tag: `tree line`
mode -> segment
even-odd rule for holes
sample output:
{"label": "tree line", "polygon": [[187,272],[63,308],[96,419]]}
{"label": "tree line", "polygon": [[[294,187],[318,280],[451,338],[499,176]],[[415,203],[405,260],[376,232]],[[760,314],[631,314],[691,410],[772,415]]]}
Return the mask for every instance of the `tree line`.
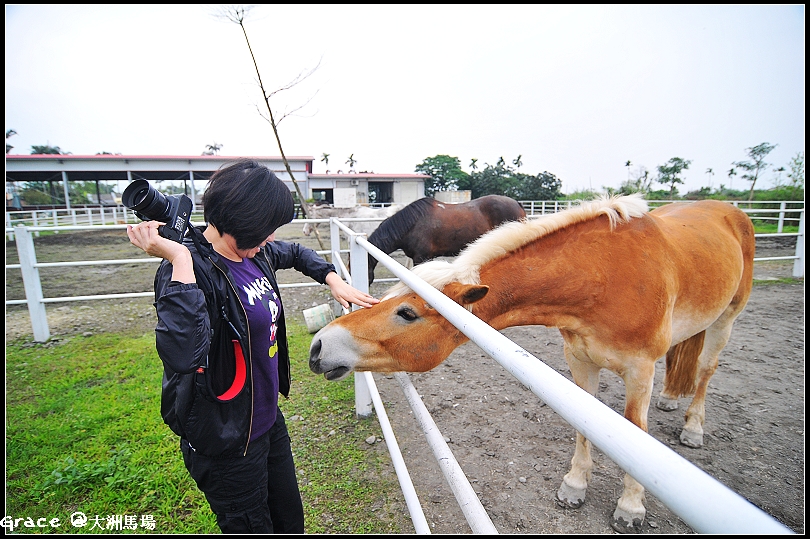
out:
{"label": "tree line", "polygon": [[[593,199],[604,193],[610,195],[622,195],[641,193],[648,199],[659,200],[715,198],[737,200],[804,200],[804,151],[799,152],[784,166],[772,168],[774,188],[766,190],[756,190],[757,182],[762,179],[772,165],[764,160],[777,145],[764,142],[746,149],[747,160],[734,161],[728,171],[729,185],[721,184],[715,189],[711,184],[715,171],[711,168],[706,169],[709,185],[681,196],[676,186],[683,183],[683,173],[691,166],[691,160],[675,156],[656,168],[657,174],[652,174],[644,165],[631,172],[632,161],[627,160],[628,178],[617,188],[603,186],[601,191],[582,190],[566,194],[561,193],[562,180],[549,171],[536,174],[526,174],[519,170],[522,165],[522,155],[518,155],[509,165],[501,156],[494,166],[485,162],[483,168],[478,167],[478,159],[473,158],[469,165],[470,173],[463,170],[459,158],[443,154],[426,158],[415,167],[415,172],[431,176],[425,183],[425,195],[431,196],[440,191],[470,190],[472,198],[493,194],[509,196],[518,200],[550,200]],[[733,189],[733,180],[736,176],[750,184],[747,191]],[[655,189],[657,183],[663,188]]]}
{"label": "tree line", "polygon": [[470,162],[471,173],[464,172],[458,158],[447,155],[439,155],[425,159],[414,168],[416,172],[431,177],[425,181],[425,196],[432,196],[439,191],[470,190],[472,199],[492,194],[509,196],[518,200],[555,200],[562,197],[561,188],[563,183],[553,174],[546,171],[533,175],[518,171],[522,165],[521,154],[508,165],[501,156],[494,166],[484,162],[484,167],[479,169],[475,158]]}

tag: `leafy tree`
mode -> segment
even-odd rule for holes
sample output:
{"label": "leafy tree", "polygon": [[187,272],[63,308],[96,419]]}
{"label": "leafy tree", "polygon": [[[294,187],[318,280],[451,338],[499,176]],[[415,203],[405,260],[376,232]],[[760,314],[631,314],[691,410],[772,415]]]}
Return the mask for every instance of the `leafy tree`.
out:
{"label": "leafy tree", "polygon": [[[6,140],[8,141],[8,139],[12,136],[16,135],[17,133],[14,129],[10,129],[6,131]],[[6,144],[6,154],[8,154],[13,147],[12,145],[8,144],[8,142]]]}
{"label": "leafy tree", "polygon": [[477,198],[487,195],[494,194],[511,196],[516,192],[518,179],[515,178],[513,170],[502,163],[493,166],[485,163],[485,168],[470,175],[459,183],[459,189],[467,189],[471,191],[471,198]]}
{"label": "leafy tree", "polygon": [[425,183],[425,192],[426,196],[433,196],[436,191],[453,191],[458,189],[460,183],[464,182],[469,175],[463,171],[458,158],[440,154],[433,157],[426,158],[419,164],[415,168],[415,173],[424,174],[431,177]]}
{"label": "leafy tree", "polygon": [[31,155],[50,154],[54,154],[61,155],[66,154],[61,151],[60,147],[56,146],[44,145],[39,146],[37,145],[32,145],[31,150]]}
{"label": "leafy tree", "polygon": [[750,159],[746,161],[733,162],[734,167],[746,171],[740,176],[751,183],[749,194],[749,201],[753,200],[753,192],[760,173],[770,165],[764,161],[765,157],[777,146],[764,142],[756,146],[745,149]]}
{"label": "leafy tree", "polygon": [[640,166],[635,173],[631,173],[628,168],[628,180],[622,183],[617,193],[618,194],[627,195],[635,193],[641,193],[646,194],[651,191],[653,180],[649,173],[649,170],[645,166]]}
{"label": "leafy tree", "polygon": [[558,200],[561,196],[562,181],[553,174],[546,171],[534,176],[517,172],[513,177],[515,181],[512,187],[512,191],[505,194],[519,200]]}
{"label": "leafy tree", "polygon": [[21,185],[20,193],[21,199],[28,205],[46,205],[57,204],[62,201],[57,198],[58,194],[54,192],[53,186],[53,182],[26,182]]}
{"label": "leafy tree", "polygon": [[94,204],[98,203],[98,195],[105,194],[111,194],[115,190],[114,186],[104,182],[86,181],[70,181],[70,193],[69,193],[71,204]]}
{"label": "leafy tree", "polygon": [[657,166],[659,176],[655,179],[659,183],[670,186],[670,198],[673,198],[677,193],[676,184],[683,184],[683,180],[680,176],[683,171],[688,169],[692,160],[686,160],[679,157],[672,157],[666,164]]}

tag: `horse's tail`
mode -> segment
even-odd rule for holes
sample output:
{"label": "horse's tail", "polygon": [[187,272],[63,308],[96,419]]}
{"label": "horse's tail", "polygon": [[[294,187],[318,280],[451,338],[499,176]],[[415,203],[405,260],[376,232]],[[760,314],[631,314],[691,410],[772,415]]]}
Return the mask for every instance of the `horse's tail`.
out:
{"label": "horse's tail", "polygon": [[664,393],[670,398],[676,399],[680,397],[693,395],[695,391],[698,367],[698,359],[703,348],[705,336],[705,330],[670,348],[666,356],[666,368]]}

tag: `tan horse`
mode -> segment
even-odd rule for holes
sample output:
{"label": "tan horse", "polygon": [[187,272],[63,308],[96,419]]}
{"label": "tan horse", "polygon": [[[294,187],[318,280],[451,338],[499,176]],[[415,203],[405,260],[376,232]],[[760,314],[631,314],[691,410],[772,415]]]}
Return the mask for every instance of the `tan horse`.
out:
{"label": "tan horse", "polygon": [[[623,378],[626,389],[625,417],[646,432],[656,361],[666,355],[666,375],[657,406],[666,410],[676,410],[679,397],[694,395],[686,413],[681,443],[698,448],[703,442],[704,402],[709,381],[718,366],[718,355],[729,339],[734,321],[743,309],[751,292],[755,246],[753,227],[745,213],[726,202],[712,201],[668,204],[647,213],[647,204],[636,195],[598,201],[535,220],[508,223],[490,232],[465,249],[453,262],[433,261],[416,266],[414,272],[497,330],[518,325],[541,325],[558,328],[564,340],[564,354],[576,384],[596,396],[601,369],[609,369]],[[352,371],[428,372],[468,338],[406,286],[399,284],[374,308],[359,310],[333,321],[314,336],[310,352],[310,370],[331,380],[342,379]],[[578,433],[572,464],[557,493],[558,503],[575,509],[583,504],[593,464],[590,442]],[[644,487],[627,474],[612,522],[614,529],[625,532],[639,531],[645,516]]]}

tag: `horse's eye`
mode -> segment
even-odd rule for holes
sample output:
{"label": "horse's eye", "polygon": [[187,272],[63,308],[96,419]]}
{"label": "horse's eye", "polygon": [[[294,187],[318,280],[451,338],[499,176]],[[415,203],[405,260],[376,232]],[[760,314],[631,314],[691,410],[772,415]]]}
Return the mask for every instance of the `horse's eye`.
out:
{"label": "horse's eye", "polygon": [[397,310],[397,315],[406,321],[410,322],[416,320],[418,317],[416,313],[412,308],[408,307],[404,307]]}

